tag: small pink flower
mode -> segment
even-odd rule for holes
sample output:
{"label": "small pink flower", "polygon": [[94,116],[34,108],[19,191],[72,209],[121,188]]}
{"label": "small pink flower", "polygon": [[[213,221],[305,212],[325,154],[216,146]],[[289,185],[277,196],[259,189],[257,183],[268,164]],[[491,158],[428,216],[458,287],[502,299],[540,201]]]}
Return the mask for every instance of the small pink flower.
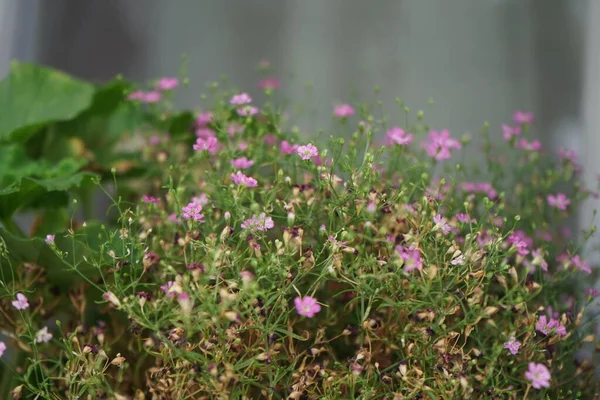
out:
{"label": "small pink flower", "polygon": [[17,293],[16,296],[16,300],[12,301],[12,305],[18,310],[24,310],[28,308],[29,306],[28,299],[21,293]]}
{"label": "small pink flower", "polygon": [[528,243],[524,240],[523,240],[522,236],[515,232],[508,237],[507,240],[509,244],[516,248],[518,254],[522,256],[529,254],[528,245]]}
{"label": "small pink flower", "polygon": [[245,230],[254,231],[265,231],[274,227],[274,223],[271,217],[266,216],[265,212],[258,215],[253,215],[252,218],[246,220],[241,224],[241,228]]}
{"label": "small pink flower", "polygon": [[216,137],[216,132],[211,129],[207,127],[200,127],[196,128],[195,133],[196,137],[205,139],[213,137]]}
{"label": "small pink flower", "polygon": [[230,104],[235,105],[243,105],[248,104],[252,102],[252,98],[246,93],[241,93],[233,96],[230,100]]}
{"label": "small pink flower", "polygon": [[439,214],[436,214],[433,219],[434,223],[435,223],[434,230],[441,230],[444,235],[447,235],[452,229],[452,227],[448,224],[447,223],[446,219]]}
{"label": "small pink flower", "polygon": [[404,268],[406,272],[410,272],[414,270],[422,269],[423,261],[421,255],[420,250],[413,247],[407,248],[400,246],[396,246],[396,250],[404,262]]}
{"label": "small pink flower", "polygon": [[553,330],[557,334],[560,336],[565,336],[567,333],[565,327],[559,323],[559,321],[553,318],[547,319],[546,315],[541,315],[538,319],[535,326],[536,330],[547,336],[551,334]]}
{"label": "small pink flower", "polygon": [[55,240],[55,235],[51,234],[47,234],[49,235],[46,235],[45,242],[46,244],[50,245],[54,244]]}
{"label": "small pink flower", "polygon": [[578,159],[578,156],[576,151],[571,149],[561,148],[560,148],[557,153],[560,158],[564,160],[567,160],[573,163],[576,163]]}
{"label": "small pink flower", "polygon": [[160,198],[155,197],[144,194],[142,197],[142,201],[145,203],[150,204],[159,204],[160,202]]}
{"label": "small pink flower", "polygon": [[203,207],[200,203],[193,201],[182,208],[182,217],[187,220],[191,220],[203,223],[204,221],[204,214],[202,214]]}
{"label": "small pink flower", "polygon": [[304,160],[309,160],[313,157],[317,156],[318,155],[318,151],[317,147],[312,144],[309,143],[309,144],[298,147],[296,153]]}
{"label": "small pink flower", "polygon": [[296,297],[294,301],[296,310],[298,314],[304,316],[308,318],[312,318],[321,310],[321,306],[318,303],[316,299],[310,296],[306,296],[304,297]]}
{"label": "small pink flower", "polygon": [[260,80],[258,84],[259,87],[265,90],[272,90],[279,89],[280,87],[280,81],[278,78],[274,77],[267,77],[267,78]]}
{"label": "small pink flower", "polygon": [[237,114],[241,116],[253,116],[257,114],[259,110],[258,109],[257,107],[251,106],[246,106],[236,110]]}
{"label": "small pink flower", "polygon": [[521,132],[521,128],[519,127],[514,127],[507,125],[502,125],[503,134],[503,138],[507,141],[510,141],[512,137],[520,134]]}
{"label": "small pink flower", "polygon": [[509,351],[512,355],[516,355],[521,345],[520,341],[516,341],[514,336],[511,336],[509,341],[505,343],[503,347],[504,349],[508,349]]}
{"label": "small pink flower", "polygon": [[233,173],[232,172],[231,177],[233,181],[236,185],[243,185],[249,187],[256,187],[257,185],[257,180],[251,177],[249,177],[244,174],[240,171],[236,172],[238,173]]}
{"label": "small pink flower", "polygon": [[175,213],[171,213],[168,217],[168,221],[169,221],[173,223],[179,224],[181,222]]}
{"label": "small pink flower", "polygon": [[355,111],[353,107],[348,104],[343,104],[336,106],[334,109],[334,115],[337,117],[342,118],[346,118],[354,115]]}
{"label": "small pink flower", "polygon": [[272,146],[276,145],[277,141],[277,139],[275,135],[273,134],[267,134],[266,136],[265,134],[264,140],[265,144],[269,145],[267,146]]}
{"label": "small pink flower", "polygon": [[530,124],[534,122],[534,114],[531,112],[515,111],[512,118],[515,123],[523,125],[524,124]]}
{"label": "small pink flower", "polygon": [[452,156],[450,150],[453,149],[457,150],[461,149],[461,145],[459,141],[451,136],[449,130],[441,130],[440,132],[436,131],[430,131],[428,135],[428,141],[422,145],[425,149],[428,155],[438,161],[448,159]]}
{"label": "small pink flower", "polygon": [[591,269],[590,265],[585,262],[579,255],[576,255],[571,258],[571,261],[574,267],[579,270],[587,274],[591,274]]}
{"label": "small pink flower", "polygon": [[528,370],[525,374],[525,378],[531,382],[533,387],[538,390],[544,387],[550,387],[551,373],[545,365],[531,362],[528,366]]}
{"label": "small pink flower", "polygon": [[39,343],[46,343],[51,340],[53,336],[52,334],[48,332],[48,327],[44,327],[36,333],[36,342]]}
{"label": "small pink flower", "polygon": [[161,285],[160,289],[169,297],[173,298],[176,294],[174,290],[174,282],[172,281],[168,281],[166,284],[162,285]]}
{"label": "small pink flower", "polygon": [[203,127],[207,125],[208,124],[213,122],[213,113],[209,111],[210,112],[200,112],[197,117],[195,122],[197,127]]}
{"label": "small pink flower", "polygon": [[247,149],[248,147],[248,146],[247,142],[243,141],[242,141],[238,144],[238,148],[243,151]]}
{"label": "small pink flower", "polygon": [[595,299],[596,298],[599,296],[600,296],[600,292],[595,288],[587,288],[585,292],[586,297],[591,297]]}
{"label": "small pink flower", "polygon": [[411,144],[413,139],[413,134],[407,133],[402,129],[398,127],[393,127],[385,133],[390,143],[400,145],[402,146]]}
{"label": "small pink flower", "polygon": [[6,344],[4,342],[0,341],[0,357],[2,357],[7,348]]}
{"label": "small pink flower", "polygon": [[179,82],[177,78],[169,77],[162,77],[157,83],[155,87],[157,90],[162,91],[169,91],[174,89],[178,86]]}
{"label": "small pink flower", "polygon": [[280,151],[283,153],[288,155],[293,153],[296,152],[299,146],[297,145],[291,145],[288,141],[284,140],[280,143]]}
{"label": "small pink flower", "polygon": [[147,103],[156,103],[160,101],[162,96],[160,92],[154,91],[150,91],[145,93],[141,99],[142,102]]}
{"label": "small pink flower", "polygon": [[234,136],[236,134],[240,134],[244,132],[244,126],[238,123],[230,123],[227,127],[227,131],[230,136]]}
{"label": "small pink flower", "polygon": [[560,210],[566,210],[567,206],[570,204],[570,200],[562,193],[558,193],[555,195],[551,194],[547,196],[547,201],[549,205],[557,208]]}
{"label": "small pink flower", "polygon": [[144,98],[145,94],[143,91],[139,90],[137,91],[135,91],[128,94],[127,99],[131,101],[140,101]]}
{"label": "small pink flower", "polygon": [[250,160],[249,160],[245,157],[240,157],[242,158],[238,158],[231,161],[231,165],[235,168],[240,169],[246,169],[251,167],[254,163],[254,161]]}
{"label": "small pink flower", "polygon": [[151,146],[158,146],[161,142],[161,137],[157,135],[152,135],[149,139],[148,141]]}
{"label": "small pink flower", "polygon": [[211,154],[215,154],[220,148],[220,145],[218,141],[215,137],[210,137],[205,139],[201,138],[198,138],[192,148],[197,151],[206,151]]}
{"label": "small pink flower", "polygon": [[477,221],[473,218],[471,218],[465,213],[459,213],[455,215],[455,216],[458,221],[465,224],[470,223],[474,223]]}
{"label": "small pink flower", "polygon": [[532,151],[537,151],[541,150],[542,146],[541,147],[541,142],[537,139],[530,142],[528,142],[526,138],[522,138],[516,143],[516,147],[522,149]]}

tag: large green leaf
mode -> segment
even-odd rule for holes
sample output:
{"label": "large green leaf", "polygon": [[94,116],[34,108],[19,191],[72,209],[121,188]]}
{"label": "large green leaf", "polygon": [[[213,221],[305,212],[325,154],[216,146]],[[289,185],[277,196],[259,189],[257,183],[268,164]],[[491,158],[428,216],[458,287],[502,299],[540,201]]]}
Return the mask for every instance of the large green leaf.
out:
{"label": "large green leaf", "polygon": [[55,121],[63,121],[72,119],[85,110],[92,104],[95,89],[93,85],[73,78],[61,72],[46,67],[14,61],[11,66],[9,75],[0,82],[0,141],[24,141],[43,126]]}

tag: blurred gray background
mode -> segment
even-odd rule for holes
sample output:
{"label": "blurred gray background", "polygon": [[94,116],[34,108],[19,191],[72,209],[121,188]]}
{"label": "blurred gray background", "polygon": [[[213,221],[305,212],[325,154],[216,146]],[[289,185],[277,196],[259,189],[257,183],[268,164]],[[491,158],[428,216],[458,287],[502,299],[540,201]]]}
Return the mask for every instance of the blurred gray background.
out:
{"label": "blurred gray background", "polygon": [[[596,171],[600,171],[600,157],[595,156],[600,143],[595,127],[600,123],[596,110],[600,98],[600,81],[597,76],[600,66],[600,0],[377,0],[176,0],[0,0],[0,75],[4,75],[12,58],[37,61],[95,81],[107,80],[119,73],[141,82],[162,76],[177,76],[182,64],[182,54],[186,54],[190,86],[177,92],[176,101],[181,106],[196,106],[206,83],[225,75],[239,88],[256,94],[257,73],[254,68],[261,59],[269,60],[282,82],[282,94],[287,98],[310,107],[310,128],[325,128],[330,123],[333,104],[375,97],[373,90],[376,85],[383,87],[379,97],[392,120],[402,118],[393,99],[400,97],[414,110],[425,109],[427,121],[435,126],[449,128],[456,137],[468,132],[477,133],[485,120],[489,121],[493,130],[499,133],[501,123],[509,121],[514,109],[534,110],[537,120],[536,133],[551,150],[563,146],[578,149],[587,171],[586,179],[595,189]],[[590,208],[583,210],[581,219],[589,224]],[[313,82],[312,94],[307,96],[306,81]],[[436,100],[433,107],[426,106],[429,98]]]}

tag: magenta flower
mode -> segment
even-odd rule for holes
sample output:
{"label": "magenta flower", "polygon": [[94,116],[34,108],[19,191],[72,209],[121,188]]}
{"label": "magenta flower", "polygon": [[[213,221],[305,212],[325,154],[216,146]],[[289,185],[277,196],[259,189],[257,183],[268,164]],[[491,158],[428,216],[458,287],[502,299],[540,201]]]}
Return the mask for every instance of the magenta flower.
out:
{"label": "magenta flower", "polygon": [[4,342],[0,341],[0,358],[2,357],[7,348],[6,344]]}
{"label": "magenta flower", "polygon": [[571,258],[571,261],[574,267],[579,270],[587,274],[591,274],[591,267],[578,255],[576,255]]}
{"label": "magenta flower", "polygon": [[28,299],[21,293],[17,293],[16,296],[16,300],[12,301],[12,305],[18,310],[24,310],[28,308],[29,306]]}
{"label": "magenta flower", "polygon": [[233,96],[230,100],[230,104],[235,105],[244,105],[248,104],[252,102],[252,98],[246,93],[241,93]]}
{"label": "magenta flower", "polygon": [[210,137],[205,139],[199,137],[196,141],[196,144],[193,145],[193,149],[197,151],[206,151],[211,154],[215,154],[219,150],[220,146],[218,140],[214,137]]}
{"label": "magenta flower", "polygon": [[49,245],[55,244],[54,243],[55,239],[55,235],[51,234],[47,234],[45,238],[45,243]]}
{"label": "magenta flower", "polygon": [[433,219],[434,223],[435,223],[434,230],[441,230],[444,235],[447,235],[452,229],[452,228],[447,222],[445,218],[439,214],[436,214]]}
{"label": "magenta flower", "polygon": [[277,142],[277,137],[273,134],[266,134],[264,138],[264,142],[269,146],[274,146]]}
{"label": "magenta flower", "polygon": [[257,107],[251,106],[246,106],[236,110],[237,114],[241,116],[253,116],[257,114],[259,110],[258,109]]}
{"label": "magenta flower", "polygon": [[505,343],[503,347],[504,349],[508,349],[509,351],[512,355],[516,355],[521,345],[520,341],[516,341],[514,336],[511,336],[509,341]]}
{"label": "magenta flower", "polygon": [[240,157],[242,158],[238,158],[231,161],[231,165],[235,168],[242,169],[246,169],[251,167],[254,163],[254,161],[250,160],[249,160],[245,157]]}
{"label": "magenta flower", "polygon": [[404,262],[404,268],[406,272],[410,272],[414,270],[421,269],[423,264],[423,261],[421,255],[420,250],[413,247],[407,248],[400,246],[396,246],[396,250],[399,254],[401,258]]}
{"label": "magenta flower", "polygon": [[385,133],[386,135],[390,143],[391,143],[403,146],[404,145],[408,145],[412,143],[413,137],[414,135],[407,133],[402,129],[398,127],[393,127]]}
{"label": "magenta flower", "polygon": [[144,194],[142,197],[142,201],[145,203],[150,204],[156,204],[160,203],[160,198],[155,197]]}
{"label": "magenta flower", "polygon": [[257,180],[251,177],[249,177],[245,175],[240,171],[236,173],[231,174],[231,177],[233,181],[236,185],[243,185],[249,187],[256,187],[257,185]]}
{"label": "magenta flower", "polygon": [[541,147],[541,142],[537,139],[530,142],[525,139],[526,138],[522,138],[516,143],[516,147],[522,149],[532,151],[537,151],[541,150],[542,146]]}
{"label": "magenta flower", "polygon": [[521,132],[521,128],[519,127],[514,127],[507,125],[502,125],[503,134],[503,138],[507,141],[510,141],[512,137],[520,134]]}
{"label": "magenta flower", "polygon": [[242,141],[238,144],[238,148],[243,151],[247,149],[248,147],[248,146],[247,142],[243,141]]}
{"label": "magenta flower", "polygon": [[550,372],[545,365],[531,362],[528,366],[528,370],[525,374],[525,378],[531,382],[533,387],[538,390],[544,387],[549,387],[551,377]]}
{"label": "magenta flower", "polygon": [[258,84],[259,87],[265,90],[272,90],[279,89],[280,87],[280,81],[278,78],[274,77],[267,77],[267,78],[260,80]]}
{"label": "magenta flower", "polygon": [[514,123],[521,124],[530,124],[534,122],[534,114],[531,112],[515,111],[512,118]]}
{"label": "magenta flower", "polygon": [[227,131],[230,136],[234,136],[235,134],[239,134],[244,132],[244,126],[238,123],[234,123],[236,122],[228,124],[227,129]]}
{"label": "magenta flower", "polygon": [[197,117],[195,122],[197,127],[202,127],[207,125],[208,124],[213,122],[213,113],[209,111],[210,112],[203,112],[199,113]]}
{"label": "magenta flower", "polygon": [[298,314],[304,316],[308,318],[312,318],[321,310],[321,306],[318,303],[316,299],[310,296],[306,296],[302,298],[297,296],[294,301],[296,310]]}
{"label": "magenta flower", "polygon": [[312,144],[309,143],[309,144],[298,147],[296,153],[304,160],[309,160],[313,157],[317,156],[318,155],[318,151],[317,147]]}
{"label": "magenta flower", "polygon": [[36,333],[36,342],[39,343],[46,343],[51,340],[53,336],[52,334],[48,332],[48,327],[44,327]]}
{"label": "magenta flower", "polygon": [[343,104],[336,106],[334,109],[334,115],[337,117],[342,118],[346,118],[354,115],[355,111],[353,107],[348,104]]}
{"label": "magenta flower", "polygon": [[265,212],[258,215],[253,215],[252,218],[246,220],[241,224],[241,228],[245,230],[254,231],[265,231],[274,227],[274,223],[271,217],[266,216]]}
{"label": "magenta flower", "polygon": [[203,223],[204,221],[204,214],[202,214],[203,207],[200,203],[193,201],[182,208],[182,217],[187,220],[191,220]]}
{"label": "magenta flower", "polygon": [[560,210],[566,210],[567,206],[570,204],[570,200],[562,193],[558,193],[555,195],[551,194],[547,196],[547,201],[549,205],[557,208]]}
{"label": "magenta flower", "polygon": [[535,327],[538,331],[547,336],[553,331],[560,336],[565,336],[567,333],[565,327],[559,323],[559,321],[553,318],[547,319],[546,315],[541,315],[536,323]]}
{"label": "magenta flower", "polygon": [[164,77],[159,80],[155,86],[156,89],[160,91],[169,91],[174,89],[178,86],[179,82],[177,78],[169,77]]}
{"label": "magenta flower", "polygon": [[176,294],[173,287],[174,283],[173,281],[168,281],[168,282],[160,287],[161,290],[169,297],[175,297]]}
{"label": "magenta flower", "polygon": [[288,155],[292,154],[297,151],[297,150],[299,146],[297,145],[291,145],[288,141],[284,140],[280,143],[280,151],[283,153]]}
{"label": "magenta flower", "polygon": [[162,97],[161,93],[156,91],[150,91],[145,93],[141,99],[142,102],[147,103],[155,103],[160,101]]}
{"label": "magenta flower", "polygon": [[428,137],[428,142],[423,144],[424,147],[428,155],[438,161],[448,159],[452,156],[450,150],[453,149],[459,150],[461,147],[460,142],[456,139],[451,137],[449,130],[443,130],[441,131],[430,131]]}
{"label": "magenta flower", "polygon": [[207,127],[200,127],[196,128],[195,133],[196,137],[206,139],[216,137],[216,132],[211,129]]}

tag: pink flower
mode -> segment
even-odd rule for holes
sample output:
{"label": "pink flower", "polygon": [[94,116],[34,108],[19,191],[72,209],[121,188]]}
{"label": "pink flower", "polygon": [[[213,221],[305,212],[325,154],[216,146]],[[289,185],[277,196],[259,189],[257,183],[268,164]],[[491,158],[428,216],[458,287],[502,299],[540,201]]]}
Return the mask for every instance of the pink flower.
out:
{"label": "pink flower", "polygon": [[440,161],[451,157],[450,149],[455,149],[457,150],[461,148],[460,142],[456,139],[451,137],[449,130],[443,130],[438,133],[437,131],[430,131],[428,137],[428,142],[423,144],[423,146],[430,157],[433,157],[435,160]]}
{"label": "pink flower", "polygon": [[235,105],[243,105],[248,104],[252,102],[252,98],[246,93],[241,93],[233,96],[230,100],[230,104]]}
{"label": "pink flower", "polygon": [[288,141],[284,140],[280,143],[280,151],[283,153],[288,155],[293,153],[296,152],[299,146],[297,145],[291,145]]}
{"label": "pink flower", "polygon": [[507,141],[510,141],[512,137],[520,134],[521,132],[521,128],[519,127],[514,127],[507,125],[502,125],[503,134],[503,138]]}
{"label": "pink flower", "polygon": [[237,114],[241,116],[253,116],[257,114],[258,112],[258,108],[253,106],[246,106],[236,110]]}
{"label": "pink flower", "polygon": [[260,215],[253,215],[252,218],[246,220],[241,224],[241,228],[245,230],[254,231],[265,231],[274,227],[274,223],[271,217],[267,217],[265,213],[261,213]]}
{"label": "pink flower", "polygon": [[436,214],[433,219],[434,223],[435,223],[434,230],[441,230],[444,235],[447,235],[452,229],[452,227],[448,224],[447,223],[446,219],[439,214]]}
{"label": "pink flower", "polygon": [[50,245],[54,244],[55,239],[55,235],[51,234],[47,234],[49,235],[46,235],[45,242],[46,244]]}
{"label": "pink flower", "polygon": [[557,153],[558,155],[561,159],[571,161],[572,163],[576,163],[578,158],[577,152],[575,150],[563,148],[560,148]]}
{"label": "pink flower", "polygon": [[231,161],[231,165],[235,168],[242,169],[246,169],[250,167],[254,164],[254,161],[250,160],[249,160],[245,157],[240,157],[242,158],[238,158]]}
{"label": "pink flower", "polygon": [[526,138],[522,138],[516,143],[516,147],[521,149],[533,151],[538,151],[542,148],[541,143],[538,139],[528,142]]}
{"label": "pink flower", "polygon": [[352,116],[356,113],[353,107],[347,104],[342,104],[337,106],[334,109],[334,115],[340,118],[344,118]]}
{"label": "pink flower", "polygon": [[535,270],[535,266],[540,266],[541,269],[546,272],[548,271],[548,265],[544,257],[543,251],[540,247],[532,252],[533,259],[531,263],[531,272],[532,274]]}
{"label": "pink flower", "polygon": [[4,342],[0,341],[0,357],[2,357],[7,348],[6,344]]}
{"label": "pink flower", "polygon": [[557,208],[560,210],[566,210],[567,206],[570,204],[570,200],[562,193],[558,193],[555,195],[551,194],[547,196],[547,201],[549,205]]}
{"label": "pink flower", "polygon": [[296,310],[298,314],[304,316],[308,318],[312,318],[321,310],[321,306],[318,303],[316,299],[310,296],[306,296],[302,298],[297,296],[294,301]]}
{"label": "pink flower", "polygon": [[21,293],[17,293],[16,296],[16,300],[12,301],[12,305],[18,310],[24,310],[28,308],[29,306],[28,299]]}
{"label": "pink flower", "polygon": [[214,137],[209,137],[205,139],[203,138],[198,138],[192,148],[197,151],[206,151],[211,154],[215,154],[219,150],[220,146],[218,140]]}
{"label": "pink flower", "polygon": [[150,91],[145,93],[141,99],[142,102],[147,103],[155,103],[160,101],[162,96],[160,92],[154,91]]}
{"label": "pink flower", "polygon": [[508,349],[509,351],[512,355],[516,355],[521,345],[520,341],[516,341],[514,336],[511,336],[509,341],[505,343],[503,347],[504,349]]}
{"label": "pink flower", "polygon": [[209,202],[209,200],[206,194],[204,193],[203,193],[198,196],[194,196],[192,199],[192,201],[199,204],[203,206],[207,205]]}
{"label": "pink flower", "polygon": [[400,246],[396,246],[396,250],[399,254],[401,258],[404,262],[404,268],[406,272],[410,272],[414,270],[421,269],[423,264],[423,259],[422,261],[420,250],[413,247],[407,248]]}
{"label": "pink flower", "polygon": [[238,123],[230,123],[227,127],[227,131],[230,136],[234,136],[236,134],[243,133],[244,131],[244,126]]}
{"label": "pink flower", "polygon": [[187,220],[192,220],[198,222],[204,222],[204,216],[202,213],[203,208],[201,204],[197,202],[193,201],[182,208],[182,217]]}
{"label": "pink flower", "polygon": [[211,129],[207,127],[200,127],[196,128],[195,133],[196,137],[205,139],[213,137],[216,137],[216,133]]}
{"label": "pink flower", "polygon": [[521,124],[530,124],[534,122],[534,114],[531,112],[515,111],[512,118],[514,123]]}
{"label": "pink flower", "polygon": [[160,287],[161,290],[169,297],[175,297],[176,293],[175,293],[173,285],[174,285],[173,281],[168,281],[168,282]]}
{"label": "pink flower", "polygon": [[276,144],[277,140],[276,136],[273,134],[266,134],[264,138],[264,142],[269,146],[273,146]]}
{"label": "pink flower", "polygon": [[585,292],[586,297],[591,297],[595,299],[596,298],[600,295],[600,292],[595,288],[587,288]]}
{"label": "pink flower", "polygon": [[394,143],[402,146],[411,144],[413,139],[414,134],[407,133],[402,129],[398,127],[393,127],[385,133],[390,143]]}
{"label": "pink flower", "polygon": [[297,148],[297,154],[304,160],[309,160],[313,157],[314,157],[318,155],[318,151],[317,147],[312,144],[309,143],[309,144],[301,146]]}
{"label": "pink flower", "polygon": [[148,141],[151,146],[156,146],[160,144],[161,142],[161,137],[157,135],[152,135],[149,139]]}
{"label": "pink flower", "polygon": [[465,213],[459,213],[455,215],[456,218],[459,222],[464,223],[476,222],[477,221],[473,218],[471,218]]}
{"label": "pink flower", "polygon": [[247,149],[248,145],[247,142],[243,141],[238,144],[238,148],[243,151]]}
{"label": "pink flower", "polygon": [[48,327],[44,327],[36,333],[36,342],[39,343],[46,343],[51,340],[53,336],[52,334],[48,332]]}
{"label": "pink flower", "polygon": [[209,111],[210,112],[200,112],[197,117],[195,122],[198,127],[202,127],[205,126],[210,123],[213,122],[213,113]]}
{"label": "pink flower", "polygon": [[179,82],[177,78],[169,77],[162,77],[157,83],[155,87],[157,90],[162,91],[167,91],[175,89],[178,86]]}
{"label": "pink flower", "polygon": [[578,255],[576,255],[571,258],[571,261],[574,267],[579,270],[587,274],[591,274],[591,267]]}
{"label": "pink flower", "polygon": [[127,99],[131,101],[135,101],[137,100],[141,101],[144,98],[145,92],[138,90],[139,91],[135,91],[128,94]]}
{"label": "pink flower", "polygon": [[278,78],[274,77],[267,77],[267,78],[260,80],[258,84],[259,87],[265,90],[272,90],[279,89],[280,87],[280,81]]}
{"label": "pink flower", "polygon": [[236,172],[238,173],[233,173],[232,172],[231,177],[233,181],[236,185],[243,185],[249,187],[256,187],[257,185],[257,180],[251,177],[249,177],[245,175],[240,171]]}
{"label": "pink flower", "polygon": [[115,306],[117,308],[121,306],[121,303],[117,296],[112,292],[110,291],[107,292],[103,294],[103,299],[108,302],[109,302]]}
{"label": "pink flower", "polygon": [[567,334],[566,329],[563,325],[560,324],[558,320],[552,318],[548,321],[547,317],[545,315],[541,315],[536,323],[535,327],[538,331],[547,336],[552,333],[552,330],[560,336],[564,336]]}
{"label": "pink flower", "polygon": [[155,197],[144,194],[142,198],[142,200],[144,203],[151,204],[156,204],[160,203],[160,198]]}
{"label": "pink flower", "polygon": [[531,362],[528,366],[528,370],[525,374],[525,378],[531,382],[533,387],[538,390],[544,387],[550,387],[550,382],[551,376],[548,368],[544,365]]}
{"label": "pink flower", "polygon": [[528,245],[528,244],[525,240],[524,241],[522,236],[516,232],[512,234],[507,238],[508,243],[515,247],[517,251],[518,254],[522,256],[529,254]]}

